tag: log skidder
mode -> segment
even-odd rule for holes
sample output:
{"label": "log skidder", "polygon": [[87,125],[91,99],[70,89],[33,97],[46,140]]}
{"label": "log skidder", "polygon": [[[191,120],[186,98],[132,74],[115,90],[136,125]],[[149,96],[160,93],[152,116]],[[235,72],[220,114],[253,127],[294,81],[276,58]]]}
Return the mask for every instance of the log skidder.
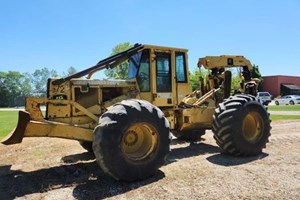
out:
{"label": "log skidder", "polygon": [[[152,45],[135,44],[133,47],[103,59],[93,66],[66,77],[48,79],[47,88],[47,98],[26,97],[25,111],[20,111],[17,127],[0,142],[6,145],[21,143],[24,137],[54,137],[70,139],[79,141],[81,146],[95,155],[97,162],[106,173],[118,180],[132,181],[144,179],[154,174],[164,163],[166,157],[170,150],[170,130],[179,139],[194,142],[200,141],[206,130],[212,129],[218,145],[226,152],[235,155],[254,155],[261,153],[262,149],[266,144],[270,135],[270,122],[267,110],[250,95],[256,96],[259,79],[253,77],[253,67],[250,61],[242,56],[227,55],[219,56],[207,56],[199,59],[198,64],[199,68],[203,66],[209,72],[199,79],[199,88],[193,91],[189,73],[187,49]],[[122,80],[94,79],[93,75],[102,70],[115,68],[124,62],[128,62],[128,79]],[[240,86],[234,93],[249,94],[230,97],[233,88],[231,87],[232,77],[231,71],[227,68],[237,68],[241,79]],[[46,112],[42,112],[41,106],[45,105]]]}
{"label": "log skidder", "polygon": [[254,96],[246,95],[236,95],[224,100],[224,102],[219,104],[219,106],[217,107],[213,116],[213,126],[212,131],[213,131],[216,142],[223,151],[230,154],[234,155],[238,155],[249,156],[256,155],[261,153],[263,148],[265,148],[269,138],[271,129],[269,115],[267,111],[264,106],[256,101]]}
{"label": "log skidder", "polygon": [[124,100],[121,102],[116,104],[101,116],[99,124],[95,129],[94,136],[93,147],[97,162],[103,170],[106,173],[118,180],[120,179],[128,181],[141,180],[146,178],[156,173],[157,169],[164,164],[166,157],[170,150],[170,143],[171,141],[168,122],[160,109],[146,101],[133,99],[131,100]]}

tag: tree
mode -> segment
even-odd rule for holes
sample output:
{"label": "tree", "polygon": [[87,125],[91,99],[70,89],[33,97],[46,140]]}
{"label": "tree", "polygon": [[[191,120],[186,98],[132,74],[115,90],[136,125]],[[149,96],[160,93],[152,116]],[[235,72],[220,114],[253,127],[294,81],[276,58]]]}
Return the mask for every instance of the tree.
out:
{"label": "tree", "polygon": [[[108,69],[104,71],[105,75],[109,78],[120,79],[127,79],[128,75],[128,68],[129,64],[127,60],[116,67],[112,69]],[[125,42],[120,44],[119,44],[112,49],[112,51],[111,56],[126,50],[134,46],[129,43],[130,42]]]}
{"label": "tree", "polygon": [[235,92],[240,90],[241,89],[241,85],[240,84],[242,80],[240,73],[237,69],[232,68],[231,70],[230,68],[231,74],[232,72],[231,85],[231,94],[232,96]]}
{"label": "tree", "polygon": [[32,74],[32,78],[33,90],[33,95],[39,97],[46,97],[47,86],[47,82],[50,77],[57,77],[58,75],[56,71],[55,70],[51,70],[51,71],[47,68],[41,68],[43,69],[38,69]]}
{"label": "tree", "polygon": [[10,100],[9,95],[9,87],[7,85],[7,74],[4,72],[0,72],[0,107],[8,107],[9,105]]}
{"label": "tree", "polygon": [[67,69],[67,73],[63,72],[63,76],[66,77],[66,76],[70,76],[76,73],[78,71],[73,67],[72,66]]}
{"label": "tree", "polygon": [[32,94],[31,76],[29,73],[28,73],[24,73],[21,78],[20,80],[21,86],[21,92],[20,96],[16,99],[17,105],[18,106],[24,106],[25,104],[25,99],[27,96],[31,96]]}
{"label": "tree", "polygon": [[198,90],[200,89],[199,82],[200,77],[203,77],[204,81],[204,85],[205,83],[205,79],[207,72],[204,70],[197,68],[194,72],[190,72],[190,81],[192,88],[193,92],[194,90]]}
{"label": "tree", "polygon": [[30,76],[28,73],[22,74],[18,72],[14,71],[13,71],[6,72],[0,72],[0,106],[3,107],[23,106],[25,101],[25,97],[30,95],[31,93]]}
{"label": "tree", "polygon": [[260,81],[258,85],[258,91],[262,91],[263,89],[263,79],[261,74],[259,70],[259,66],[254,64],[253,63],[252,76],[254,78],[258,78]]}

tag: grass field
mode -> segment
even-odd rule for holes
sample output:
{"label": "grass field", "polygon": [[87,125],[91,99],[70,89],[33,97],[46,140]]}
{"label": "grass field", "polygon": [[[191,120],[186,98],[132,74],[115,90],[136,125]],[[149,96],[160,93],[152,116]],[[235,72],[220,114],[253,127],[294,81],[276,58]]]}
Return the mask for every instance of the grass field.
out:
{"label": "grass field", "polygon": [[[268,111],[300,111],[300,105],[280,105],[278,106],[274,105],[270,105],[269,107],[268,105]],[[272,116],[271,114],[271,119],[274,120],[287,120],[296,119],[300,119],[300,115],[277,115],[273,114]]]}
{"label": "grass field", "polygon": [[270,116],[271,120],[275,121],[273,120],[287,120],[300,119],[300,115],[272,115]]}
{"label": "grass field", "polygon": [[0,111],[0,140],[4,137],[9,133],[10,133],[13,128],[17,125],[18,115],[18,111]]}
{"label": "grass field", "polygon": [[300,104],[296,105],[281,105],[275,106],[277,105],[272,105],[268,106],[268,110],[271,111],[300,111]]}
{"label": "grass field", "polygon": [[[0,113],[0,140],[6,136],[12,129],[16,127],[18,118],[18,111],[9,111],[1,110]],[[294,106],[288,105],[281,105],[279,106],[269,106],[268,109],[270,111],[300,111],[300,105],[292,105]],[[300,115],[271,115],[271,119],[274,121],[275,120],[285,120],[296,119],[300,119]]]}

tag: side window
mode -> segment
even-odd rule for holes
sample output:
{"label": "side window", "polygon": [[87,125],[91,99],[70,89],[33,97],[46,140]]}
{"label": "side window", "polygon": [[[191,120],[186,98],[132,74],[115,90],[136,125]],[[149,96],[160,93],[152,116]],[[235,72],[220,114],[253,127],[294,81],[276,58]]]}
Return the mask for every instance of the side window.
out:
{"label": "side window", "polygon": [[156,73],[157,71],[156,78],[157,88],[157,92],[171,92],[172,88],[171,81],[171,73],[170,58],[170,54],[162,53],[157,53],[156,56]]}
{"label": "side window", "polygon": [[185,58],[185,54],[183,53],[176,53],[175,55],[176,59],[175,57],[176,65],[176,78],[177,82],[187,82],[186,69]]}
{"label": "side window", "polygon": [[149,55],[149,51],[144,51],[141,58],[140,64],[137,75],[137,79],[139,87],[141,92],[149,92],[150,90],[150,68]]}

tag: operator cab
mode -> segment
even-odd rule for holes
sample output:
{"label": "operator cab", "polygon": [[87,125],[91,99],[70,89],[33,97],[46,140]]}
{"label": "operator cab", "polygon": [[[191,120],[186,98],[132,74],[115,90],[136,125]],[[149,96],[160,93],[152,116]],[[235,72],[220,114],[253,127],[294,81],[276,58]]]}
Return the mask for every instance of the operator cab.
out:
{"label": "operator cab", "polygon": [[189,83],[187,60],[187,50],[174,48],[145,45],[144,46],[143,50],[132,56],[129,59],[128,79],[136,78],[140,93],[141,98],[149,101],[157,106],[164,107],[175,106],[188,94],[192,92],[192,89]]}

